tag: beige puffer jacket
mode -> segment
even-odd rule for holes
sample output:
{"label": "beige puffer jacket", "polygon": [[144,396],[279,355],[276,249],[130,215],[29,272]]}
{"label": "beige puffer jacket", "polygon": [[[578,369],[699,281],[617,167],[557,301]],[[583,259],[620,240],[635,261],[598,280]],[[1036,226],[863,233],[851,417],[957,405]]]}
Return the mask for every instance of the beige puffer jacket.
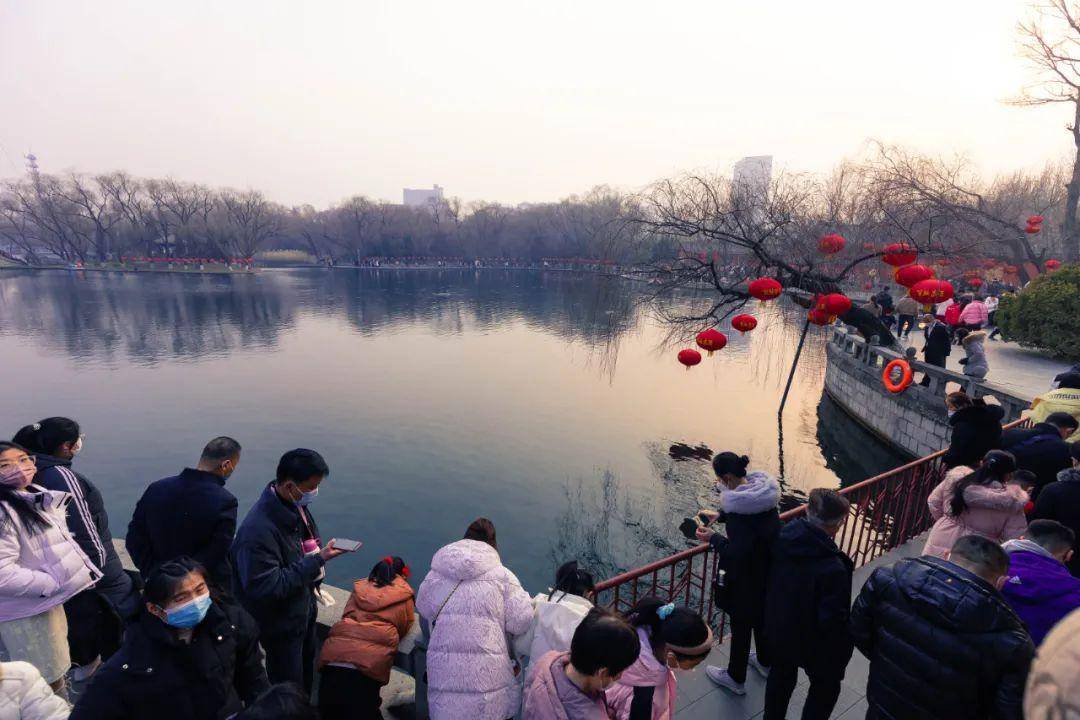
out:
{"label": "beige puffer jacket", "polygon": [[1024,716],[1026,720],[1080,720],[1080,609],[1074,611],[1056,625],[1047,636],[1039,648],[1028,677],[1024,701]]}
{"label": "beige puffer jacket", "polygon": [[63,720],[69,717],[70,707],[64,700],[54,694],[37,669],[28,662],[6,662],[0,664],[0,720]]}

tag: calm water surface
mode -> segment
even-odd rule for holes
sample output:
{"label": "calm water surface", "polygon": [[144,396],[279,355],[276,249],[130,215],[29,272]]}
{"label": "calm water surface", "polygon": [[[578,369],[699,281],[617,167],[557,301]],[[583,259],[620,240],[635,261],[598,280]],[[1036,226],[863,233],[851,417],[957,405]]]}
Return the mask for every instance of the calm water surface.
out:
{"label": "calm water surface", "polygon": [[332,469],[313,510],[325,536],[361,539],[366,547],[327,566],[331,582],[345,585],[385,554],[401,554],[421,577],[435,549],[460,535],[470,520],[484,514],[496,522],[503,558],[532,592],[545,588],[557,563],[577,555],[604,575],[686,547],[675,527],[684,515],[715,503],[706,452],[732,450],[750,455],[755,467],[782,475],[792,501],[808,488],[853,482],[899,463],[822,397],[824,330],[814,329],[786,410],[781,450],[775,413],[800,326],[797,309],[754,308],[762,323],[746,337],[728,330],[729,346],[688,373],[675,362],[667,330],[636,302],[639,286],[619,280],[557,272],[312,270],[272,270],[236,277],[49,272],[0,274],[0,335],[4,339],[7,382],[0,433],[10,437],[20,425],[51,415],[72,416],[82,424],[88,440],[75,466],[102,488],[115,535],[121,535],[145,484],[194,463],[205,440],[222,433],[236,437],[244,447],[241,465],[228,483],[244,514],[272,475],[281,452],[297,446],[319,449]]}

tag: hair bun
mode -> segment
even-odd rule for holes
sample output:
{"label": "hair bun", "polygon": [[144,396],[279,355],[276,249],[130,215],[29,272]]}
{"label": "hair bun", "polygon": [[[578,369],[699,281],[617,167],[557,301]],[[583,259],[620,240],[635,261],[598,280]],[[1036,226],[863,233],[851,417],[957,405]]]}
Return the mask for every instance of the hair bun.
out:
{"label": "hair bun", "polygon": [[748,456],[744,455],[739,458],[739,460],[741,465],[744,469],[748,467],[750,460]]}

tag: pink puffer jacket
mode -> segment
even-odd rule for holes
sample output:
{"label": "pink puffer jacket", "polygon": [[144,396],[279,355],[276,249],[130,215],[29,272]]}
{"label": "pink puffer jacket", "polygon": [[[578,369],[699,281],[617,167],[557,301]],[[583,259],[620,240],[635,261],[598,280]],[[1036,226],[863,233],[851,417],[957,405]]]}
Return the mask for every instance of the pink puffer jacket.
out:
{"label": "pink puffer jacket", "polygon": [[676,694],[676,679],[674,674],[665,663],[657,659],[653,651],[648,631],[640,626],[637,630],[641,646],[638,658],[620,677],[618,681],[606,691],[607,704],[614,718],[618,720],[628,720],[633,699],[634,687],[654,687],[652,720],[670,720],[674,713]]}
{"label": "pink puffer jacket", "polygon": [[31,500],[48,525],[41,532],[31,532],[21,522],[15,512],[4,503],[0,503],[0,622],[31,617],[61,604],[79,592],[93,585],[102,575],[71,536],[66,524],[66,507],[71,498],[70,493],[48,490],[32,485],[29,492],[19,494]]}
{"label": "pink puffer jacket", "polygon": [[440,549],[433,558],[431,569],[418,590],[416,606],[421,615],[432,624],[427,660],[429,710],[432,720],[505,720],[518,714],[521,698],[521,685],[513,670],[507,636],[520,635],[528,630],[533,617],[531,599],[512,572],[504,567],[496,550],[481,541],[461,540]]}
{"label": "pink puffer jacket", "polygon": [[1028,526],[1023,509],[1028,499],[1023,490],[1015,486],[1003,486],[997,482],[987,485],[972,485],[965,489],[964,497],[967,507],[958,518],[949,514],[949,507],[955,486],[974,470],[964,466],[958,466],[949,471],[942,482],[931,492],[928,503],[931,516],[936,521],[931,530],[923,554],[944,558],[958,539],[966,535],[979,535],[999,543],[1019,537]]}

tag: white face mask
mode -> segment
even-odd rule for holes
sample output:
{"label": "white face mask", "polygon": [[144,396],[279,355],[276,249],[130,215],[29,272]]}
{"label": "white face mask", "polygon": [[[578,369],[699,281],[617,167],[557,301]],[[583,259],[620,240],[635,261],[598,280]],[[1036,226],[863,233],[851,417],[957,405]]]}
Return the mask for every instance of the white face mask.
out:
{"label": "white face mask", "polygon": [[82,437],[79,437],[75,443],[71,448],[72,457],[76,455],[82,450],[84,443]]}

